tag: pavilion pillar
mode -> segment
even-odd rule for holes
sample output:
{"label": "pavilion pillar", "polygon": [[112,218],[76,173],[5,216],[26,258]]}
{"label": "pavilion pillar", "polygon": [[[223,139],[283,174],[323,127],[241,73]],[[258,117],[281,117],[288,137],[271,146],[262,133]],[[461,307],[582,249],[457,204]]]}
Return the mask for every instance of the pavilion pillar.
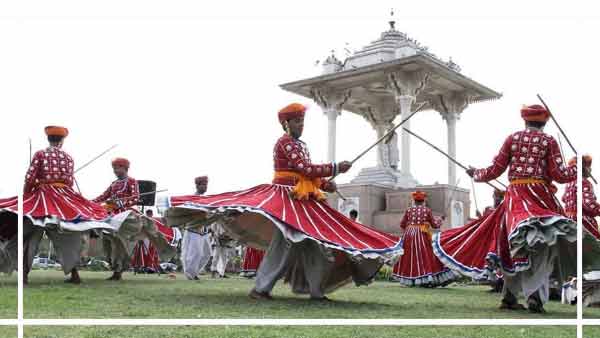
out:
{"label": "pavilion pillar", "polygon": [[[401,133],[401,172],[406,175],[411,176],[411,162],[410,164],[411,156],[411,136],[406,132],[402,128]],[[401,95],[396,98],[400,107],[401,115],[401,119],[403,120],[408,117],[411,113],[411,108],[412,104],[415,100],[415,97],[410,95]],[[404,123],[403,127],[404,127],[410,130],[410,119]]]}
{"label": "pavilion pillar", "polygon": [[328,120],[328,131],[327,162],[335,162],[336,156],[336,126],[337,118],[341,113],[341,111],[334,108],[327,108],[323,110]]}
{"label": "pavilion pillar", "polygon": [[[447,152],[452,158],[456,158],[456,122],[458,118],[458,113],[452,112],[447,114],[444,118],[446,120],[447,128]],[[448,160],[448,185],[456,185],[457,181],[456,176],[456,164],[450,160]]]}
{"label": "pavilion pillar", "polygon": [[[406,118],[411,114],[412,106],[417,97],[429,82],[430,73],[423,71],[406,72],[400,71],[388,73],[388,88],[394,93],[400,112],[402,119]],[[400,132],[401,138],[401,159],[400,170],[402,177],[400,184],[408,186],[416,182],[411,173],[411,136],[402,129]],[[402,126],[410,129],[410,119]]]}
{"label": "pavilion pillar", "polygon": [[[440,95],[429,103],[438,111],[446,122],[447,130],[447,154],[456,159],[457,154],[456,145],[456,122],[460,119],[460,115],[468,105],[469,101],[468,97],[462,93],[453,93],[449,95]],[[457,185],[457,177],[456,164],[452,161],[448,159],[448,185]]]}
{"label": "pavilion pillar", "polygon": [[337,118],[341,113],[344,104],[347,102],[351,95],[351,90],[341,91],[333,91],[321,88],[316,88],[311,90],[311,97],[321,108],[328,121],[328,134],[327,138],[328,142],[327,149],[327,162],[336,162],[336,150],[337,128]]}

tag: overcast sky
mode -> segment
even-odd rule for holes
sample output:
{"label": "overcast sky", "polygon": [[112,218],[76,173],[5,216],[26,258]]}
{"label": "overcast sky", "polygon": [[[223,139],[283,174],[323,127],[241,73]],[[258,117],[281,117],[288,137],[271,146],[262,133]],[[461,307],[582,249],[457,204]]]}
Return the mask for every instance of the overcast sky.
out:
{"label": "overcast sky", "polygon": [[[310,104],[303,138],[308,144],[314,163],[326,159],[327,119],[314,102],[279,89],[279,84],[319,75],[322,69],[314,64],[335,49],[339,59],[345,58],[344,44],[356,51],[379,37],[388,28],[389,8],[396,7],[396,28],[408,34],[443,59],[451,58],[462,67],[463,74],[505,95],[500,100],[468,106],[457,125],[458,160],[478,167],[488,165],[508,134],[523,127],[519,112],[521,105],[537,103],[536,93],[542,94],[580,152],[591,152],[598,143],[597,81],[600,77],[597,34],[600,30],[600,17],[590,16],[597,12],[571,1],[566,9],[547,1],[482,4],[470,2],[388,2],[308,1],[276,2],[262,8],[254,2],[212,2],[204,8],[194,2],[181,1],[164,8],[154,1],[103,1],[101,7],[81,7],[81,2],[37,2],[24,7],[0,4],[0,108],[4,127],[0,134],[6,163],[0,176],[0,196],[9,196],[20,190],[29,155],[27,138],[31,137],[34,151],[46,146],[43,127],[50,124],[66,125],[71,131],[64,148],[79,166],[114,143],[119,147],[76,175],[84,195],[93,199],[113,180],[110,159],[122,155],[132,160],[130,175],[138,179],[152,179],[172,194],[192,193],[194,176],[210,175],[209,193],[236,190],[271,181],[273,144],[282,133],[275,114],[285,104],[296,101]],[[363,118],[344,111],[338,121],[338,160],[351,159],[374,140],[375,133]],[[447,161],[414,139],[412,173],[422,185],[447,181]],[[414,116],[411,128],[441,147],[446,148],[446,125],[437,112],[429,111]],[[376,164],[373,151],[337,182],[348,182],[362,168]],[[480,206],[491,203],[491,189],[478,184],[476,190]],[[467,176],[459,170],[460,186],[471,188]],[[558,135],[555,126],[547,127],[549,134]]]}

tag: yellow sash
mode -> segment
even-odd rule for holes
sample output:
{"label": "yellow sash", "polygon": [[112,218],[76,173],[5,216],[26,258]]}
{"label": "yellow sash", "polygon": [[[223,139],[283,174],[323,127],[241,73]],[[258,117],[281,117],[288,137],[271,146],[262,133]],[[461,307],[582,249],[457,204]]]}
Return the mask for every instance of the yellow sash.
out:
{"label": "yellow sash", "polygon": [[297,180],[297,182],[292,191],[292,194],[295,199],[304,200],[308,200],[311,196],[318,200],[324,200],[325,196],[320,189],[321,183],[321,178],[309,178],[303,175],[296,172],[288,171],[275,171],[274,175],[275,179],[289,178],[293,178]]}
{"label": "yellow sash", "polygon": [[532,178],[523,178],[519,179],[515,179],[510,181],[510,184],[513,185],[518,185],[537,184],[544,184],[548,183],[546,181],[542,179]]}
{"label": "yellow sash", "polygon": [[430,237],[432,237],[432,233],[431,228],[429,224],[421,224],[419,225],[410,225],[413,227],[418,227],[420,231],[426,234]]}
{"label": "yellow sash", "polygon": [[64,188],[68,186],[64,183],[60,182],[54,182],[52,183],[42,183],[38,185],[43,186],[50,186],[58,188]]}

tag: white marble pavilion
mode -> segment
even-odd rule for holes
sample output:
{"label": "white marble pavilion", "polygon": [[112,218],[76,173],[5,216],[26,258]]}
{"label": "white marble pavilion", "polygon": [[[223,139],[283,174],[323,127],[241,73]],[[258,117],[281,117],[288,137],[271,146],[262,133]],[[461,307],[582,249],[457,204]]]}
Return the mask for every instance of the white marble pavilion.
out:
{"label": "white marble pavilion", "polygon": [[[447,125],[447,153],[456,158],[456,123],[469,104],[501,98],[501,94],[462,74],[459,66],[450,60],[445,62],[402,32],[396,30],[394,21],[389,21],[390,27],[379,38],[342,61],[331,55],[322,63],[323,71],[321,75],[280,85],[283,89],[314,100],[322,109],[328,120],[328,161],[336,161],[336,121],[342,110],[362,116],[373,127],[379,138],[393,127],[396,117],[400,115],[396,123],[408,115],[421,104],[425,102],[425,110],[432,109],[440,113]],[[343,185],[340,190],[353,196],[359,209],[360,221],[386,228],[385,223],[394,222],[395,217],[377,220],[378,215],[406,208],[389,204],[395,199],[388,194],[406,193],[420,184],[411,172],[411,136],[399,129],[400,136],[378,146],[377,165],[365,168],[347,185]],[[447,185],[438,192],[443,195],[437,213],[450,216],[449,225],[458,225],[468,217],[469,191],[456,187],[456,165],[449,161]],[[454,199],[461,201],[462,217],[453,217],[453,209],[457,210]],[[369,188],[380,189],[382,193],[366,192]],[[370,201],[376,194],[378,203]],[[403,125],[410,130],[410,121]],[[417,113],[412,119],[419,119]]]}

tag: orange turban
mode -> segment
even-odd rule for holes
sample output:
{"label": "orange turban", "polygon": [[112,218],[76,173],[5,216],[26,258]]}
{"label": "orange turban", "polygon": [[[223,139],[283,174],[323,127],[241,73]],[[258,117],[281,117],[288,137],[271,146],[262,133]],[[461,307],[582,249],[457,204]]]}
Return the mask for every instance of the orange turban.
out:
{"label": "orange turban", "polygon": [[550,114],[543,106],[535,104],[537,105],[523,106],[521,110],[521,114],[522,118],[526,121],[535,122],[546,122],[550,118]]}
{"label": "orange turban", "polygon": [[283,108],[278,112],[278,116],[280,123],[284,124],[283,123],[283,122],[294,118],[301,117],[303,118],[305,114],[306,110],[306,106],[302,104],[298,103],[292,103]]}
{"label": "orange turban", "polygon": [[112,165],[114,167],[118,167],[116,166],[124,167],[128,169],[129,169],[130,163],[126,158],[115,158],[114,160],[113,158]]}
{"label": "orange turban", "polygon": [[570,166],[572,166],[576,165],[577,161],[577,158],[576,157],[572,157],[568,162],[569,167]]}
{"label": "orange turban", "polygon": [[47,136],[59,136],[64,137],[68,136],[69,133],[67,128],[59,126],[49,126],[45,127],[45,132]]}
{"label": "orange turban", "polygon": [[420,201],[425,201],[426,197],[427,197],[427,193],[422,191],[418,191],[418,190],[412,193],[412,197],[415,201],[422,202]]}

